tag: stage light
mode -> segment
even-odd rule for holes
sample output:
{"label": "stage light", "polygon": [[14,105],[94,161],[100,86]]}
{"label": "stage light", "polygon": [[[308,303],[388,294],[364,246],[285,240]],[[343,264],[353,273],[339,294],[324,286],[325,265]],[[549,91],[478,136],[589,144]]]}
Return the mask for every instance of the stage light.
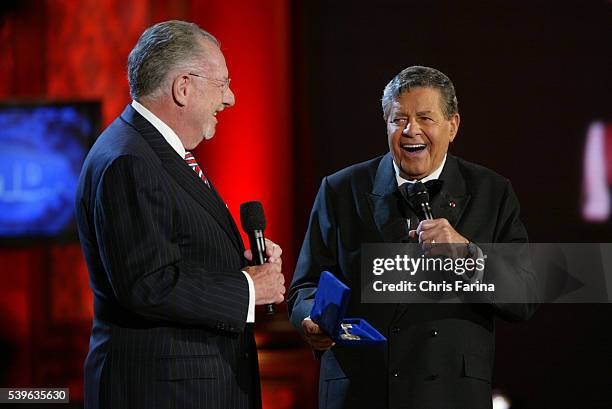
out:
{"label": "stage light", "polygon": [[492,403],[493,409],[510,409],[511,407],[511,400],[507,396],[500,392],[494,392],[492,396]]}

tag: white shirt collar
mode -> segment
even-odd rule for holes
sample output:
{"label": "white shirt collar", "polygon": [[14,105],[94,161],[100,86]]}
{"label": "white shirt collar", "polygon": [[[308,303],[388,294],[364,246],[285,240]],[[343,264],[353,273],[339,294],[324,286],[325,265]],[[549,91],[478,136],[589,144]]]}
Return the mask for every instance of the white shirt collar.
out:
{"label": "white shirt collar", "polygon": [[[429,175],[419,181],[424,183],[430,180],[434,180],[439,178],[441,174],[446,161],[447,156],[446,153],[440,166]],[[413,180],[411,181],[403,178],[400,175],[399,167],[396,165],[395,161],[392,160],[398,186],[400,186],[405,183],[416,183],[418,180]]]}
{"label": "white shirt collar", "polygon": [[172,129],[154,114],[137,101],[133,100],[131,106],[148,121],[158,130],[174,150],[184,159],[185,157],[186,151],[180,139]]}

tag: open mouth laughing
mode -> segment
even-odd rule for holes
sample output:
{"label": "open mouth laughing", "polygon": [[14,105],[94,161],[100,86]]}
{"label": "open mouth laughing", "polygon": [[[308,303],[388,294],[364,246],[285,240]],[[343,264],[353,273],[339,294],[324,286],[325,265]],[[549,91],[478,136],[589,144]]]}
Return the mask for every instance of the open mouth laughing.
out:
{"label": "open mouth laughing", "polygon": [[403,151],[409,155],[410,156],[417,156],[419,155],[427,149],[427,144],[419,143],[404,143],[400,145]]}

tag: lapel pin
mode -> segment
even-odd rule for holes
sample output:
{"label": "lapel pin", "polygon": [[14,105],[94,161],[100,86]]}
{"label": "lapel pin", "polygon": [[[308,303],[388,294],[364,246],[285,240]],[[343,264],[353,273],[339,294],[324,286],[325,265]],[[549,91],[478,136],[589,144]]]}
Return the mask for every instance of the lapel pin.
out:
{"label": "lapel pin", "polygon": [[456,202],[453,200],[452,199],[449,203],[449,205],[451,208],[455,208],[456,206]]}

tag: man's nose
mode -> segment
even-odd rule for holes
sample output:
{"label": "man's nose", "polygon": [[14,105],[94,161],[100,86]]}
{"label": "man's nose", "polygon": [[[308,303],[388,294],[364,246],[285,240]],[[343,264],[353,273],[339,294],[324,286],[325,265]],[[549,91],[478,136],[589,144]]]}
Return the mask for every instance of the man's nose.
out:
{"label": "man's nose", "polygon": [[420,128],[416,122],[417,121],[407,121],[406,125],[401,133],[405,136],[409,137],[413,137],[419,134],[420,134]]}
{"label": "man's nose", "polygon": [[223,104],[227,107],[232,107],[235,103],[235,96],[232,90],[228,86],[228,88],[224,94],[223,99]]}

